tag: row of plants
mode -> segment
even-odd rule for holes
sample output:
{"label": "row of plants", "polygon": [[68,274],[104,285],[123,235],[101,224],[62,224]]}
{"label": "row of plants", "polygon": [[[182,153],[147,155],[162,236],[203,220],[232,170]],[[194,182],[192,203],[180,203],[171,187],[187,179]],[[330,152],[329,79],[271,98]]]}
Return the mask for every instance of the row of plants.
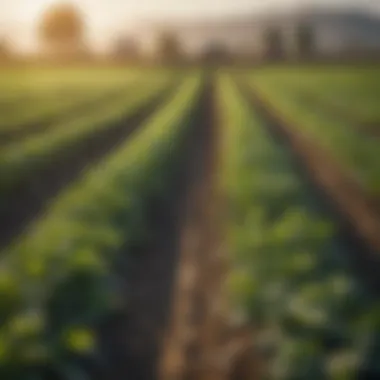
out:
{"label": "row of plants", "polygon": [[122,93],[122,90],[127,88],[137,82],[139,78],[135,78],[120,84],[92,86],[84,87],[80,89],[73,88],[65,91],[61,91],[57,94],[49,94],[44,98],[40,99],[36,98],[31,98],[28,102],[17,101],[4,107],[2,114],[2,118],[0,122],[0,133],[16,131],[28,128],[29,126],[45,120],[59,113],[63,115],[65,112],[69,112],[80,104],[85,104],[98,99],[106,99],[107,94],[112,100],[113,94]]}
{"label": "row of plants", "polygon": [[70,155],[72,151],[86,144],[91,137],[116,125],[135,112],[157,96],[168,86],[173,82],[167,77],[158,77],[148,82],[143,82],[139,88],[131,88],[126,90],[124,95],[110,103],[88,114],[87,113],[73,120],[66,121],[43,134],[36,135],[6,147],[0,151],[0,194],[5,195],[16,186],[20,185],[33,178],[35,173],[42,170],[58,157]]}
{"label": "row of plants", "polygon": [[[152,197],[167,198],[170,183],[177,170],[183,140],[191,124],[192,117],[191,113],[201,88],[201,80],[196,74],[184,80],[175,96],[160,110],[129,140],[119,149],[70,188],[55,201],[45,216],[33,225],[31,229],[20,241],[3,253],[0,270],[0,378],[16,380],[39,379],[43,368],[48,367],[63,379],[87,379],[82,362],[101,363],[100,351],[94,330],[100,321],[108,314],[125,307],[119,280],[114,267],[116,262],[120,273],[120,265],[128,265],[128,255],[132,255],[134,246],[150,238],[147,217],[147,202]],[[119,260],[121,251],[127,256]]]}
{"label": "row of plants", "polygon": [[252,324],[255,332],[254,343],[259,351],[267,356],[266,379],[277,380],[316,379],[346,380],[360,378],[359,374],[371,374],[372,378],[380,376],[380,348],[379,343],[380,321],[380,305],[366,288],[353,275],[349,260],[350,246],[339,237],[336,223],[324,211],[324,207],[299,173],[287,147],[274,139],[228,77],[223,77],[220,83],[219,111],[221,115],[223,135],[223,161],[221,177],[227,205],[227,228],[226,236],[229,253],[230,274],[226,285],[233,311],[231,318]]}
{"label": "row of plants", "polygon": [[262,78],[257,76],[250,79],[251,85],[274,106],[277,111],[296,128],[298,128],[299,132],[307,135],[328,150],[332,156],[336,158],[347,170],[368,192],[371,196],[378,197],[380,193],[380,156],[378,152],[379,147],[378,140],[369,134],[362,133],[359,129],[348,126],[344,120],[340,120],[330,114],[316,111],[307,107],[294,96],[286,87],[276,86],[276,83],[266,78]]}
{"label": "row of plants", "polygon": [[49,68],[25,67],[21,69],[8,69],[0,71],[0,105],[9,101],[11,102],[48,99],[52,96],[59,96],[60,94],[91,87],[95,88],[102,85],[116,85],[121,83],[141,74],[144,70],[125,68],[102,68],[100,69],[88,67],[84,68],[71,68],[65,67],[59,68]]}
{"label": "row of plants", "polygon": [[360,93],[356,88],[352,88],[348,91],[355,93],[355,97],[351,99],[347,99],[347,95],[335,95],[325,88],[319,88],[312,85],[296,86],[290,84],[283,86],[283,92],[285,92],[301,105],[308,108],[312,112],[325,113],[330,117],[342,122],[346,123],[347,127],[357,128],[363,133],[369,132],[366,127],[370,127],[373,132],[380,131],[379,127],[380,115],[378,106],[377,95],[373,95],[363,94],[359,102],[356,98]]}
{"label": "row of plants", "polygon": [[363,123],[368,122],[379,122],[380,118],[380,113],[378,105],[378,98],[380,94],[380,72],[377,68],[373,69],[350,69],[324,68],[320,69],[312,68],[308,70],[284,70],[277,72],[261,74],[268,80],[275,82],[278,87],[282,87],[288,91],[293,92],[299,92],[302,98],[302,93],[306,92],[315,96],[328,104],[345,109]]}

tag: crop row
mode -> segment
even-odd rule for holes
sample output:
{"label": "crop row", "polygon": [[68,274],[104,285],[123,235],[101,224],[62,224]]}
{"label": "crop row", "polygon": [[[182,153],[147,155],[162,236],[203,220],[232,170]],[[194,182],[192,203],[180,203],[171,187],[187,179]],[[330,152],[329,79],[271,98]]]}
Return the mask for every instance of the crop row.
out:
{"label": "crop row", "polygon": [[83,104],[103,98],[108,95],[111,98],[113,94],[121,91],[129,86],[133,85],[134,78],[129,81],[118,85],[93,87],[83,88],[79,90],[72,89],[70,92],[57,94],[53,97],[51,93],[46,98],[40,99],[32,99],[27,102],[15,102],[9,105],[2,113],[2,119],[0,125],[0,132],[11,132],[26,128],[37,122],[42,122],[47,118],[53,116],[54,114],[68,112],[77,105],[81,103]]}
{"label": "crop row", "polygon": [[73,120],[65,121],[43,134],[35,136],[11,145],[0,152],[0,174],[1,180],[0,193],[4,196],[16,186],[20,186],[27,181],[33,179],[34,175],[59,157],[69,155],[75,150],[88,143],[88,138],[102,131],[110,129],[113,125],[119,123],[158,94],[171,81],[164,77],[142,84],[138,89],[130,88],[125,94],[115,101],[100,108],[89,114],[85,114]]}
{"label": "crop row", "polygon": [[341,107],[349,113],[356,115],[361,122],[379,122],[380,118],[380,113],[378,105],[378,98],[380,94],[380,77],[377,70],[363,69],[348,70],[326,69],[321,70],[311,69],[302,71],[280,70],[278,72],[258,73],[258,77],[262,77],[266,80],[274,82],[278,88],[282,87],[284,91],[292,92],[309,93],[334,106]]}
{"label": "crop row", "polygon": [[252,86],[273,105],[273,107],[301,133],[305,134],[319,143],[346,168],[347,172],[352,174],[359,183],[367,190],[370,195],[377,197],[380,193],[380,157],[378,153],[379,146],[378,140],[369,135],[363,133],[357,129],[349,127],[345,122],[322,112],[316,112],[301,104],[294,95],[285,88],[277,87],[275,83],[268,80],[256,77],[251,80]]}
{"label": "crop row", "polygon": [[338,237],[337,227],[328,215],[321,211],[323,208],[297,170],[286,146],[275,141],[228,77],[221,80],[219,107],[222,121],[224,162],[221,177],[227,203],[227,239],[231,270],[227,286],[234,309],[233,317],[252,323],[257,333],[254,339],[258,349],[270,354],[271,359],[268,365],[268,379],[340,379],[357,379],[359,371],[367,371],[376,379],[379,375],[378,364],[380,357],[378,337],[380,329],[379,306],[368,292],[355,278],[349,268],[349,258],[350,247]]}
{"label": "crop row", "polygon": [[[142,70],[122,69],[103,69],[99,70],[88,68],[78,70],[65,68],[65,69],[25,69],[20,70],[16,69],[12,70],[2,70],[0,73],[0,86],[1,90],[0,99],[0,104],[9,101],[18,101],[38,99],[45,99],[51,96],[55,96],[72,91],[76,91],[84,88],[113,85],[127,81],[137,75],[141,74]],[[155,73],[160,73],[158,69]]]}
{"label": "crop row", "polygon": [[169,102],[143,126],[135,136],[68,190],[55,201],[44,218],[37,222],[24,238],[4,253],[1,265],[0,290],[0,374],[2,378],[23,379],[27,369],[30,376],[38,373],[30,370],[41,364],[51,366],[65,378],[79,378],[81,369],[73,366],[80,357],[94,358],[98,353],[96,335],[92,329],[103,316],[123,306],[117,277],[113,268],[120,254],[128,255],[131,247],[145,239],[149,239],[149,230],[146,223],[147,201],[152,197],[164,198],[181,153],[181,142],[191,121],[191,110],[201,89],[199,76],[192,76],[184,81],[175,97]]}

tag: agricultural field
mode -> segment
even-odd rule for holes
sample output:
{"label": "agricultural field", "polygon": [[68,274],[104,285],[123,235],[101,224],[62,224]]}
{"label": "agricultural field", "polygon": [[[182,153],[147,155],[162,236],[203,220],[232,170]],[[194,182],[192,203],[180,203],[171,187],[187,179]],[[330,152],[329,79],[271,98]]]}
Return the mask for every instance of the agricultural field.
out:
{"label": "agricultural field", "polygon": [[0,379],[18,380],[198,379],[339,380],[372,379],[380,378],[380,276],[380,133],[375,132],[380,118],[380,69],[340,67],[268,68],[251,69],[143,69],[105,68],[7,69],[0,73]]}
{"label": "agricultural field", "polygon": [[[358,121],[375,123],[379,121],[380,117],[380,111],[378,105],[378,100],[380,84],[380,76],[378,68],[359,67],[354,69],[348,68],[336,67],[329,70],[324,68],[320,68],[297,70],[280,70],[282,69],[268,71],[272,79],[277,82],[278,88],[286,88],[287,90],[302,91],[300,95],[307,93],[313,94],[321,98],[327,103],[342,107],[349,115],[356,115]],[[264,69],[263,74],[266,74]]]}
{"label": "agricultural field", "polygon": [[357,181],[371,193],[374,197],[378,197],[380,192],[380,156],[378,152],[378,141],[380,137],[380,109],[379,105],[380,85],[380,75],[378,70],[361,68],[349,71],[336,68],[326,73],[320,70],[287,73],[280,70],[274,73],[264,72],[251,77],[259,91],[276,103],[276,107],[283,115],[299,125],[300,129],[319,141],[338,161],[350,171]]}

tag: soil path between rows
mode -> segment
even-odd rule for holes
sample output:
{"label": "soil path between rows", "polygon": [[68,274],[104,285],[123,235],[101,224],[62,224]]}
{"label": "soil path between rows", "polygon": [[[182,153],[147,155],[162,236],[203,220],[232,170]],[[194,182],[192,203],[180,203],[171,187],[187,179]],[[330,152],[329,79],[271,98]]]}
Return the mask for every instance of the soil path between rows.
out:
{"label": "soil path between rows", "polygon": [[[192,114],[193,119],[190,130],[184,141],[182,162],[178,163],[180,168],[173,184],[170,184],[171,196],[167,204],[154,204],[151,222],[155,232],[150,242],[136,254],[125,275],[127,305],[125,314],[116,316],[105,324],[102,335],[107,367],[100,380],[117,380],[125,379],[142,380],[158,380],[158,373],[168,331],[175,331],[174,335],[186,333],[187,324],[173,311],[178,309],[187,312],[187,304],[192,297],[188,294],[180,301],[176,296],[178,288],[178,281],[189,281],[196,276],[192,262],[200,259],[203,252],[199,251],[199,229],[204,226],[204,214],[207,207],[206,200],[209,193],[210,157],[213,151],[211,146],[213,138],[208,122],[210,90],[210,85],[206,83]],[[184,356],[182,351],[177,364],[181,363]],[[193,227],[190,232],[189,222]]]}
{"label": "soil path between rows", "polygon": [[181,222],[179,263],[175,278],[170,321],[165,337],[159,364],[159,380],[256,380],[260,369],[255,354],[249,350],[253,339],[250,327],[235,328],[230,325],[228,318],[228,303],[224,287],[228,270],[227,254],[224,242],[224,199],[219,177],[222,151],[220,123],[218,119],[215,77],[210,73],[206,82],[206,89],[202,103],[200,128],[203,135],[199,143],[193,165],[197,180],[192,183],[187,197]]}
{"label": "soil path between rows", "polygon": [[[207,294],[213,290],[207,286],[213,284],[217,275],[212,270],[207,272],[208,282],[204,277],[206,268],[211,269],[208,264],[211,256],[215,251],[215,232],[212,223],[215,191],[213,180],[215,173],[215,146],[217,141],[215,123],[213,118],[214,96],[214,84],[210,76],[205,84],[205,91],[200,110],[200,120],[198,126],[200,130],[200,138],[194,154],[192,172],[195,179],[190,186],[183,213],[181,223],[180,252],[180,262],[177,272],[172,307],[172,311],[170,327],[167,332],[160,370],[160,379],[170,380],[179,379],[189,379],[204,355],[205,345],[210,344],[213,337],[202,335],[202,326],[205,322],[210,299]],[[211,331],[207,331],[210,336]]]}
{"label": "soil path between rows", "polygon": [[178,82],[170,85],[164,90],[140,107],[130,116],[96,133],[91,134],[82,144],[74,149],[67,148],[56,157],[47,158],[45,167],[34,174],[31,178],[15,188],[6,196],[2,196],[0,207],[0,251],[13,242],[28,226],[31,222],[48,208],[49,202],[68,186],[76,181],[90,165],[95,165],[120,146],[156,111],[161,107],[164,103],[176,90],[178,86]]}

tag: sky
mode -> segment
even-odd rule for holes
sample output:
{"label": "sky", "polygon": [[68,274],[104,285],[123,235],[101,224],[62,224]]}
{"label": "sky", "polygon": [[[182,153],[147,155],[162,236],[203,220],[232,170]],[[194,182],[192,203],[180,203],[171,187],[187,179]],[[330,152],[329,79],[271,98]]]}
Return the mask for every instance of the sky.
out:
{"label": "sky", "polygon": [[[335,5],[358,4],[375,7],[380,1],[376,0],[270,0],[70,0],[85,14],[88,27],[88,40],[101,51],[107,49],[116,36],[125,31],[133,29],[135,25],[142,25],[144,20],[157,19],[176,17],[185,18],[212,17],[222,15],[251,13],[262,8],[273,9],[284,8],[312,3]],[[33,51],[37,48],[36,27],[41,14],[52,4],[56,4],[58,0],[0,0],[0,36],[11,37],[13,43],[20,51]]]}

